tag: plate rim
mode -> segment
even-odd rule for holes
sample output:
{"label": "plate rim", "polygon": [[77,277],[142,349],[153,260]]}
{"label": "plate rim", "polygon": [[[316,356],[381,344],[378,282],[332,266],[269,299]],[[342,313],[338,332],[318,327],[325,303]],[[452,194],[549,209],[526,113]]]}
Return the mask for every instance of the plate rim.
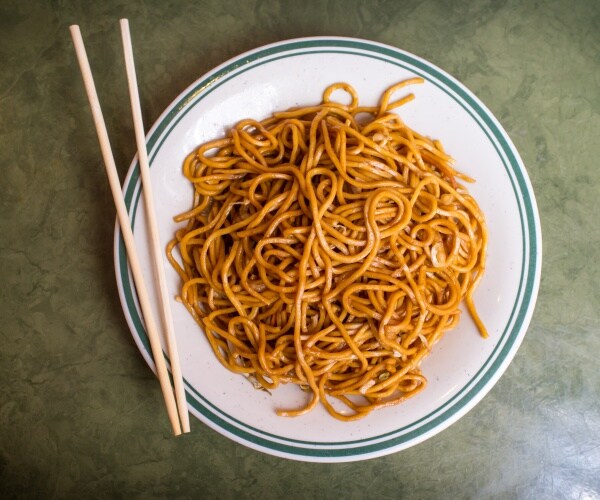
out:
{"label": "plate rim", "polygon": [[[479,369],[453,397],[422,418],[402,428],[377,436],[354,441],[334,442],[302,441],[270,434],[238,421],[205,398],[186,381],[188,405],[195,416],[215,430],[239,443],[273,455],[307,461],[332,462],[359,460],[389,454],[412,446],[429,438],[453,424],[477,404],[499,380],[514,357],[526,333],[536,302],[541,272],[541,226],[534,193],[524,164],[508,135],[491,111],[462,83],[429,61],[401,49],[374,41],[348,37],[319,36],[285,40],[262,46],[233,57],[202,75],[177,96],[155,122],[146,137],[151,163],[170,131],[178,122],[170,123],[177,117],[182,118],[205,95],[243,72],[256,66],[247,66],[258,61],[270,62],[276,54],[286,57],[319,51],[309,49],[326,48],[330,52],[340,52],[344,49],[361,50],[360,56],[379,54],[376,58],[391,62],[390,57],[405,64],[396,64],[414,71],[415,66],[430,77],[441,81],[447,88],[429,79],[463,107],[482,129],[496,150],[507,172],[517,200],[523,237],[523,258],[519,288],[513,309],[498,344]],[[134,318],[131,310],[136,311],[136,300],[118,221],[115,225],[114,250],[115,269],[120,300],[129,328],[142,355],[151,368],[155,370],[141,318]],[[127,206],[134,226],[137,205],[141,191],[139,184],[139,168],[136,155],[131,163],[123,187]],[[475,116],[483,120],[498,145]],[[394,437],[399,432],[411,427],[415,428]],[[416,424],[426,419],[430,421],[420,426]],[[235,423],[247,428],[247,432],[239,428]],[[197,398],[213,409],[206,408]],[[453,96],[448,90],[454,91],[458,96]],[[128,284],[129,292],[124,288]]]}

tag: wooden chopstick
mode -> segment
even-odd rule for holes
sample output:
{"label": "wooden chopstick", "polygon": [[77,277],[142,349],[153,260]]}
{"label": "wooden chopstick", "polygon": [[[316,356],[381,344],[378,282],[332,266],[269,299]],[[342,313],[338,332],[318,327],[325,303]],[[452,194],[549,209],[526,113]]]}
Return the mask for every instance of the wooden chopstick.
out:
{"label": "wooden chopstick", "polygon": [[158,376],[172,429],[175,435],[181,435],[181,430],[177,409],[158,333],[141,268],[128,214],[123,197],[121,186],[100,105],[80,30],[78,25],[71,25],[70,30],[91,109],[110,186],[127,251],[129,261],[145,323]]}
{"label": "wooden chopstick", "polygon": [[186,433],[190,431],[189,417],[186,398],[175,335],[163,260],[164,253],[161,245],[158,231],[146,142],[137,82],[129,24],[127,19],[121,19],[120,24],[132,111],[142,183],[151,242],[155,273],[158,283],[164,330],[166,334],[167,343],[179,415],[183,432]]}

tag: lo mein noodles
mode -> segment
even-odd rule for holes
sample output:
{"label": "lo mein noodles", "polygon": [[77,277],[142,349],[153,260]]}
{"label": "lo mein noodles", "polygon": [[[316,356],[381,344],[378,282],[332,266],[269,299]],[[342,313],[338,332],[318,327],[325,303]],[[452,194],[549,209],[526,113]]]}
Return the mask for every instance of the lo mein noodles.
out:
{"label": "lo mein noodles", "polygon": [[[362,107],[354,89],[346,83],[335,83],[325,90],[321,104],[278,112],[261,122],[246,118],[231,129],[225,137],[203,144],[186,158],[182,172],[194,186],[193,208],[174,219],[185,224],[168,247],[168,257],[183,281],[179,299],[202,328],[218,360],[229,370],[246,375],[258,387],[271,390],[283,383],[294,383],[311,395],[303,407],[278,409],[279,416],[297,416],[311,411],[320,401],[331,415],[342,420],[358,419],[379,408],[397,404],[421,391],[427,384],[419,365],[435,343],[459,321],[462,300],[484,338],[487,334],[475,308],[472,296],[485,268],[487,231],[483,214],[461,182],[473,181],[457,171],[441,144],[408,128],[393,110],[415,98],[412,94],[394,101],[391,97],[404,86],[423,82],[415,77],[386,89],[376,107]],[[350,104],[341,104],[330,99],[337,90],[350,95]],[[177,247],[180,262],[173,253]]]}

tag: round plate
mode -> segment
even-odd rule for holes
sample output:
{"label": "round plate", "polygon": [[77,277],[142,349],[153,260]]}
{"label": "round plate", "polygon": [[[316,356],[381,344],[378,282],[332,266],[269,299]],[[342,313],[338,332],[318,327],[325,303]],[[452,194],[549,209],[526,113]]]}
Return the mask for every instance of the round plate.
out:
{"label": "round plate", "polygon": [[[475,295],[476,305],[491,335],[487,340],[480,337],[468,314],[463,314],[459,326],[444,336],[421,366],[429,382],[425,390],[399,406],[379,410],[356,422],[340,422],[329,416],[322,406],[299,418],[277,417],[275,409],[299,407],[309,396],[291,384],[276,389],[272,395],[255,389],[244,377],[229,372],[219,364],[203,334],[182,305],[174,301],[180,287],[179,278],[165,259],[176,333],[190,411],[208,426],[244,445],[273,455],[307,461],[334,462],[366,459],[395,452],[425,440],[452,424],[482,399],[506,369],[522,341],[531,317],[538,289],[541,266],[541,231],[535,199],[525,168],[507,134],[485,106],[459,82],[429,62],[399,49],[373,42],[348,38],[319,37],[285,41],[262,47],[235,57],[198,79],[169,106],[148,133],[147,140],[161,242],[166,245],[178,227],[171,217],[190,208],[193,188],[181,173],[184,157],[203,142],[223,135],[228,128],[247,116],[261,120],[277,110],[320,102],[324,88],[339,80],[355,86],[362,105],[375,105],[386,87],[410,77],[422,76],[426,83],[409,88],[417,98],[398,111],[408,125],[422,134],[440,140],[456,161],[458,169],[477,180],[469,189],[486,215],[489,232],[487,271]],[[134,338],[149,366],[154,366],[118,224],[115,233],[115,267],[122,306]],[[133,160],[124,185],[124,193],[148,284],[153,282],[137,158]],[[159,300],[150,291],[157,317]]]}

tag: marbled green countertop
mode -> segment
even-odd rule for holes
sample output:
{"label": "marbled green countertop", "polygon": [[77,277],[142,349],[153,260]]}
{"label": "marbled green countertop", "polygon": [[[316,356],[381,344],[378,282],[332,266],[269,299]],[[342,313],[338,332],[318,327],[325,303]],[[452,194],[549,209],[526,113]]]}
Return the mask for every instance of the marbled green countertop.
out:
{"label": "marbled green countertop", "polygon": [[[349,498],[600,498],[600,223],[600,2],[590,1],[404,1],[194,1],[18,2],[0,2],[0,497],[173,497]],[[115,214],[68,29],[71,23],[81,24],[121,175],[125,171],[135,151],[117,21],[128,16],[134,37],[145,122],[150,125],[181,90],[207,70],[242,51],[282,39],[314,35],[356,36],[394,45],[430,60],[463,81],[495,113],[520,151],[536,192],[542,221],[544,261],[538,304],[526,338],[506,374],[479,405],[453,426],[420,445],[390,456],[359,463],[328,465],[300,463],[267,456],[235,444],[194,419],[192,435],[172,439],[159,387],[131,339],[118,299],[113,270],[112,247]]]}

